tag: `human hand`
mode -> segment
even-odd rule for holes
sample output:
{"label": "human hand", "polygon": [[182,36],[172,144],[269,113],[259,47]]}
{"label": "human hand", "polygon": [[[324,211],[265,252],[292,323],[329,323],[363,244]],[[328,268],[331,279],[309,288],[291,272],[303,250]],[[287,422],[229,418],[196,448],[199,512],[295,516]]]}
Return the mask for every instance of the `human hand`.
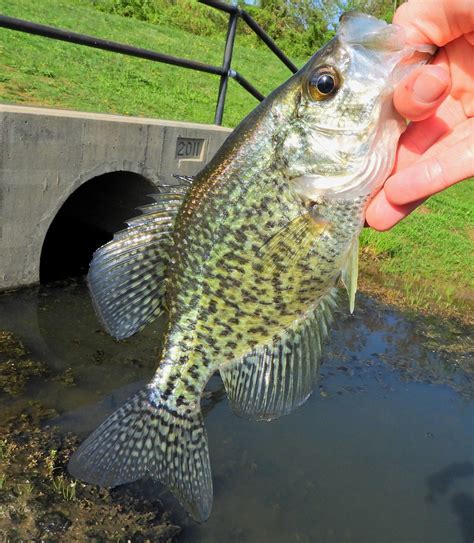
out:
{"label": "human hand", "polygon": [[456,183],[474,175],[474,5],[472,0],[410,0],[398,7],[393,22],[405,28],[408,43],[416,44],[435,44],[440,48],[431,64],[417,69],[397,86],[394,96],[395,107],[405,117],[413,121],[400,139],[394,170],[382,189],[369,204],[366,214],[366,221],[372,227],[381,231],[390,229],[430,196]]}

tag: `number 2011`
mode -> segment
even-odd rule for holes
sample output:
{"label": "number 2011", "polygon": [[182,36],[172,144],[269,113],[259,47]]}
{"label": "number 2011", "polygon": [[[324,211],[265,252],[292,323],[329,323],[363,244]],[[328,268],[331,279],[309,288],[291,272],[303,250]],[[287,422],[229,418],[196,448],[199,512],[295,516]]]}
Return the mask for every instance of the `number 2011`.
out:
{"label": "number 2011", "polygon": [[177,145],[177,150],[176,155],[179,157],[198,157],[200,154],[203,140],[193,139],[178,140]]}

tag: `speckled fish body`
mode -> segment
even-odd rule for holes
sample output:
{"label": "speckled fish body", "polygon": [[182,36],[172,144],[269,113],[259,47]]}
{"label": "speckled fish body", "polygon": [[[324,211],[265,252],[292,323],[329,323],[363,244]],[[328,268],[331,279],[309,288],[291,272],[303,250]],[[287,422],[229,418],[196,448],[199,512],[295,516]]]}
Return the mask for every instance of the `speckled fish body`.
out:
{"label": "speckled fish body", "polygon": [[323,343],[330,329],[335,301],[335,287],[340,277],[348,290],[352,312],[357,281],[357,241],[362,226],[366,201],[388,175],[404,122],[392,108],[393,83],[420,59],[413,59],[414,50],[406,47],[399,29],[366,15],[352,14],[344,17],[337,35],[296,74],[256,108],[232,134],[211,162],[193,181],[182,179],[180,185],[166,187],[131,225],[95,254],[88,279],[97,311],[108,330],[118,339],[129,336],[166,309],[169,318],[162,355],[153,381],[102,424],[75,453],[69,468],[72,474],[87,481],[113,487],[149,474],[167,484],[197,521],[207,519],[212,506],[212,485],[206,436],[200,411],[200,397],[212,373],[220,371],[234,412],[252,420],[269,420],[290,412],[309,397],[317,378]]}
{"label": "speckled fish body", "polygon": [[[167,290],[170,322],[165,351],[172,353],[169,358],[164,357],[157,374],[157,379],[168,377],[171,389],[193,366],[202,369],[202,381],[190,380],[191,397],[200,392],[213,372],[270,340],[299,319],[334,285],[340,273],[342,261],[360,227],[365,197],[329,202],[313,216],[296,192],[288,190],[288,183],[273,166],[270,154],[268,160],[244,158],[251,167],[244,173],[232,164],[227,171],[212,171],[197,179],[175,222],[174,248],[186,243],[187,252],[173,253],[169,280],[173,286]],[[190,396],[185,386],[175,395],[176,399]],[[185,364],[175,365],[177,352]],[[286,235],[289,224],[292,228],[290,237]],[[215,174],[216,182],[210,181]],[[245,199],[246,207],[240,204]]]}

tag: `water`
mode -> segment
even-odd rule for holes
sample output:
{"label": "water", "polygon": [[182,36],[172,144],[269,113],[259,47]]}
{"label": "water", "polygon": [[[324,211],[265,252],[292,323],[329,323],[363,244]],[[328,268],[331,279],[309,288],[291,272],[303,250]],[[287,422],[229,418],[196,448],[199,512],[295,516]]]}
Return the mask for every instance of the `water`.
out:
{"label": "water", "polygon": [[[367,543],[472,542],[474,531],[474,453],[473,430],[474,410],[472,373],[465,369],[473,362],[464,331],[445,323],[435,328],[422,319],[411,318],[360,295],[355,317],[343,317],[329,345],[319,387],[305,405],[287,417],[268,423],[252,423],[233,416],[218,378],[212,378],[204,403],[214,481],[214,508],[210,520],[201,526],[188,519],[166,491],[161,498],[172,511],[173,521],[183,527],[179,542],[318,542],[325,543],[362,542]],[[12,330],[28,348],[32,358],[46,362],[52,371],[48,379],[30,381],[23,397],[0,396],[2,411],[20,409],[28,397],[60,412],[55,422],[63,429],[84,436],[152,376],[160,346],[162,322],[148,327],[139,336],[117,343],[101,331],[82,282],[0,296],[0,330]],[[136,486],[144,496],[164,492],[160,486],[147,480]],[[59,381],[70,367],[76,384],[67,387]]]}

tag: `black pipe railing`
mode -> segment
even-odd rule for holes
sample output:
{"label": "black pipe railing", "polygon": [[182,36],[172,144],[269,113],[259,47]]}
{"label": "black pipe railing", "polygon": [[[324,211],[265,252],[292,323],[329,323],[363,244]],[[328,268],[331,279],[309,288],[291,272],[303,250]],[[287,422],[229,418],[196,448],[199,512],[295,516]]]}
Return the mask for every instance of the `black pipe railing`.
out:
{"label": "black pipe railing", "polygon": [[7,16],[0,15],[0,27],[68,42],[104,50],[173,65],[213,74],[220,75],[224,73],[222,67],[218,67],[191,60],[179,58],[145,49],[78,33]]}
{"label": "black pipe railing", "polygon": [[228,81],[230,74],[234,43],[238,20],[238,14],[234,12],[230,14],[223,60],[223,69],[224,73],[221,76],[215,115],[215,123],[220,124],[222,120],[225,103]]}
{"label": "black pipe railing", "polygon": [[180,58],[137,47],[78,33],[71,31],[8,16],[0,15],[0,27],[95,48],[136,57],[220,76],[220,81],[214,123],[221,126],[222,121],[229,78],[232,78],[248,92],[258,100],[263,100],[264,96],[248,81],[231,67],[237,24],[239,16],[270,49],[294,74],[298,69],[286,56],[269,36],[247,12],[239,7],[214,0],[198,0],[202,3],[215,9],[229,13],[229,21],[226,39],[222,66],[216,66],[188,59]]}
{"label": "black pipe railing", "polygon": [[199,2],[213,8],[240,16],[244,21],[255,33],[269,48],[294,74],[299,70],[294,63],[286,56],[271,38],[257,22],[244,10],[237,6],[230,5],[217,0],[199,0]]}

